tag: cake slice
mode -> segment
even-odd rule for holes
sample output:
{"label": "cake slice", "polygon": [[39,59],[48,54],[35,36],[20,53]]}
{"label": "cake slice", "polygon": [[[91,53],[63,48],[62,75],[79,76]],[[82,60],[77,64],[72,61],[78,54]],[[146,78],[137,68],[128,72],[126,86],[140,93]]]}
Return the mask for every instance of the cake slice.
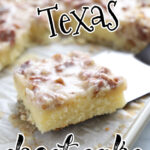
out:
{"label": "cake slice", "polygon": [[65,127],[71,124],[75,124],[83,121],[98,115],[106,114],[111,113],[124,106],[125,105],[125,101],[123,93],[126,88],[126,84],[125,80],[121,77],[117,77],[112,74],[110,70],[104,67],[96,65],[92,59],[87,54],[79,52],[73,52],[68,55],[56,54],[50,58],[46,59],[36,58],[35,60],[31,60],[27,61],[17,68],[14,74],[14,78],[16,89],[17,89],[19,102],[23,104],[28,115],[27,121],[29,121],[37,127],[39,131],[43,133],[52,130]]}
{"label": "cake slice", "polygon": [[[30,40],[32,44],[36,44],[41,45],[45,44],[49,44],[51,40],[50,41],[49,35],[50,33],[49,28],[48,21],[46,13],[42,13],[42,15],[40,16],[37,15],[37,9],[38,7],[41,8],[49,7],[54,5],[54,2],[49,0],[35,0],[37,1],[33,0],[22,0],[22,3],[26,3],[31,9],[32,7],[32,11],[30,19],[31,21],[30,36]],[[54,14],[57,12],[55,11],[53,14]]]}

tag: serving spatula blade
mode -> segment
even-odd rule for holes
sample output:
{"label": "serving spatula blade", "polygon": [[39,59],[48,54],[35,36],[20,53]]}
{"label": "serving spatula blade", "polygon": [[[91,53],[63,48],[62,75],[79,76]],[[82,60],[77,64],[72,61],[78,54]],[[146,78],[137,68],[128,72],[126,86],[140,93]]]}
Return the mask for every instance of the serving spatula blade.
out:
{"label": "serving spatula blade", "polygon": [[127,90],[125,91],[125,95],[126,101],[127,103],[143,96],[150,93],[150,66],[137,59],[133,54],[125,53],[123,52],[111,51],[107,50],[109,51],[104,51],[94,57],[94,59],[98,64],[103,65],[109,68],[113,71],[114,74],[123,76],[127,81]]}

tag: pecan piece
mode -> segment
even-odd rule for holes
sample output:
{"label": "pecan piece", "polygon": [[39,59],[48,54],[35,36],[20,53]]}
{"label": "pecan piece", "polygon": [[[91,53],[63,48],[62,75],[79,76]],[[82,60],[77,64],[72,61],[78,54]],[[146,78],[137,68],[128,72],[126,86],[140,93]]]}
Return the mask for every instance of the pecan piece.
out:
{"label": "pecan piece", "polygon": [[4,21],[6,20],[0,19],[0,24],[2,24],[6,22]]}
{"label": "pecan piece", "polygon": [[112,88],[116,88],[117,84],[118,83],[114,80],[110,78],[106,75],[103,74],[99,77],[107,81],[108,85]]}
{"label": "pecan piece", "polygon": [[64,66],[67,67],[73,66],[74,64],[73,60],[69,60],[69,61],[64,62]]}
{"label": "pecan piece", "polygon": [[35,81],[39,82],[43,81],[44,82],[48,80],[48,78],[40,76],[33,76],[29,78],[31,81]]}
{"label": "pecan piece", "polygon": [[15,41],[15,34],[14,30],[7,30],[4,29],[0,30],[0,41],[5,42],[10,42],[12,45]]}
{"label": "pecan piece", "polygon": [[92,60],[88,59],[84,61],[84,65],[87,66],[93,66],[94,65],[94,61]]}
{"label": "pecan piece", "polygon": [[62,72],[64,70],[64,66],[61,64],[55,66],[55,71],[58,72]]}
{"label": "pecan piece", "polygon": [[84,71],[83,73],[83,71],[79,73],[79,78],[82,80],[86,80],[90,78],[91,78],[92,74],[90,72]]}
{"label": "pecan piece", "polygon": [[1,6],[0,11],[0,15],[4,15],[3,14],[8,12],[9,10],[6,8],[2,8]]}
{"label": "pecan piece", "polygon": [[62,55],[60,54],[55,54],[53,57],[55,61],[56,61],[60,62],[62,59]]}
{"label": "pecan piece", "polygon": [[94,90],[94,96],[97,95],[97,94],[104,85],[104,81],[103,80],[99,80],[99,81],[94,84],[96,84],[96,88]]}
{"label": "pecan piece", "polygon": [[55,80],[55,83],[62,84],[60,85],[65,85],[65,83],[63,79],[61,78],[59,78]]}

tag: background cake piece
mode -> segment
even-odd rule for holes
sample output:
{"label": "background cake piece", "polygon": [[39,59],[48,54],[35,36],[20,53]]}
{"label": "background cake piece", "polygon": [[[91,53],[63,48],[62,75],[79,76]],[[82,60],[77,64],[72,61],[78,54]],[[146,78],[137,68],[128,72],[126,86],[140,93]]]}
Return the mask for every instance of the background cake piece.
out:
{"label": "background cake piece", "polygon": [[15,84],[18,94],[18,98],[23,104],[25,108],[28,113],[28,121],[32,122],[42,133],[47,131],[65,127],[71,124],[75,124],[95,116],[114,112],[116,109],[121,108],[125,105],[125,102],[123,92],[126,88],[126,84],[123,78],[114,76],[107,68],[96,65],[92,59],[88,56],[82,53],[76,52],[72,52],[69,56],[65,56],[60,54],[56,54],[49,59],[41,59],[31,60],[27,61],[23,64],[15,71],[14,78]]}
{"label": "background cake piece", "polygon": [[0,1],[0,70],[1,70],[5,67],[12,64],[21,53],[28,47],[36,43],[37,44],[45,44],[50,43],[50,39],[48,38],[49,34],[49,28],[46,15],[42,15],[41,17],[37,17],[36,6],[42,7],[47,6],[52,3],[46,0],[41,2],[42,1],[29,1],[23,1],[25,0],[19,1],[10,0],[6,0],[4,1]]}
{"label": "background cake piece", "polygon": [[[96,26],[96,28],[94,32],[89,34],[88,32],[82,29],[81,28],[81,32],[80,36],[74,37],[79,41],[81,40],[79,39],[84,39],[86,44],[88,42],[95,43],[106,46],[108,46],[115,49],[124,50],[136,53],[142,50],[150,41],[150,23],[149,25],[150,17],[149,13],[150,9],[150,2],[149,2],[145,0],[141,1],[137,0],[133,0],[130,2],[127,0],[119,0],[114,8],[113,4],[112,6],[113,10],[118,19],[120,23],[119,27],[116,31],[112,32],[108,31],[105,27],[105,29],[101,27],[101,24]],[[104,15],[106,22],[110,22],[110,20],[114,22],[111,16],[108,12],[107,7],[109,0],[79,0],[75,1],[69,0],[64,0],[59,3],[63,6],[64,12],[69,11],[73,9],[76,9],[80,17],[82,11],[81,10],[82,6],[92,6],[96,4],[97,5],[101,6],[105,14]],[[90,19],[95,15],[99,15],[99,11],[95,10],[93,15],[91,15],[90,9],[85,16],[84,22],[85,21],[89,26],[90,24]],[[70,24],[71,28],[73,26],[74,30],[75,30],[77,23],[73,17],[72,16],[72,21]]]}
{"label": "background cake piece", "polygon": [[6,66],[12,64],[15,59],[19,56],[26,47],[28,47],[29,39],[29,35],[30,21],[29,17],[30,11],[26,5],[22,5],[22,4],[15,1],[7,0],[3,1],[0,1],[0,70],[4,68]]}
{"label": "background cake piece", "polygon": [[[47,13],[46,11],[41,13],[39,17],[38,15],[37,8],[43,9],[49,7],[53,6],[55,4],[53,0],[35,0],[37,1],[33,0],[23,0],[22,2],[27,4],[28,6],[32,8],[32,13],[30,18],[31,20],[30,37],[31,43],[34,44],[39,44],[37,45],[42,44],[42,45],[44,44],[48,44],[52,41],[51,40],[49,37],[50,33],[48,17],[47,18]],[[53,14],[57,13],[55,10],[52,14],[54,15],[54,22],[56,18],[57,20],[57,16]]]}

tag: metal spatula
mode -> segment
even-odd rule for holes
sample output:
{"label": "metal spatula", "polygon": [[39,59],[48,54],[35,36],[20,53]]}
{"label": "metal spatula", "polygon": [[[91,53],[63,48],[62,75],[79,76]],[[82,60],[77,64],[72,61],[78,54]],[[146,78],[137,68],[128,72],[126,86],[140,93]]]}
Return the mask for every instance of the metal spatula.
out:
{"label": "metal spatula", "polygon": [[127,89],[125,92],[125,96],[127,103],[141,97],[145,95],[150,94],[150,46],[148,46],[140,53],[136,55],[121,52],[113,51],[105,51],[99,54],[94,57],[95,60],[98,64],[106,66],[111,69],[112,69],[113,72],[118,75],[118,74],[125,77],[127,81]]}
{"label": "metal spatula", "polygon": [[150,65],[150,43],[145,49],[136,55],[135,56],[136,58],[145,63],[148,65]]}

